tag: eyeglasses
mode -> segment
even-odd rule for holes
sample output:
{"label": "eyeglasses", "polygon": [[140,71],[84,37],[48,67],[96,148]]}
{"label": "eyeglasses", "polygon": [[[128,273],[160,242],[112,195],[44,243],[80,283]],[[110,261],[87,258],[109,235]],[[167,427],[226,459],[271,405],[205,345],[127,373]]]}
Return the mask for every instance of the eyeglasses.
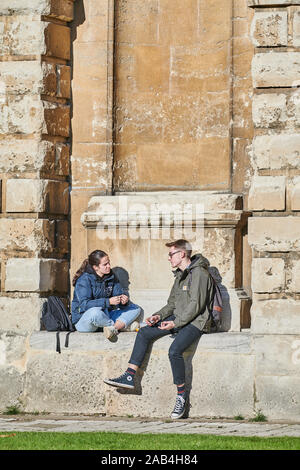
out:
{"label": "eyeglasses", "polygon": [[177,250],[179,251],[176,251],[172,253],[169,252],[168,255],[169,258],[172,258],[173,254],[174,256],[175,254],[180,252],[182,250]]}

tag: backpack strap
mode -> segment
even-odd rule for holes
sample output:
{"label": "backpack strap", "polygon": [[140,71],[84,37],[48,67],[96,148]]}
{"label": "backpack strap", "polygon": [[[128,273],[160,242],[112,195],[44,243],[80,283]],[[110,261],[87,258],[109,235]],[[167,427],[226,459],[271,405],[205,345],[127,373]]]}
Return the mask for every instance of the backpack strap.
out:
{"label": "backpack strap", "polygon": [[59,332],[58,330],[56,333],[56,352],[61,353],[60,343]]}
{"label": "backpack strap", "polygon": [[73,330],[71,331],[70,331],[66,334],[65,341],[65,347],[68,347],[69,345],[69,336],[72,331],[75,331]]}

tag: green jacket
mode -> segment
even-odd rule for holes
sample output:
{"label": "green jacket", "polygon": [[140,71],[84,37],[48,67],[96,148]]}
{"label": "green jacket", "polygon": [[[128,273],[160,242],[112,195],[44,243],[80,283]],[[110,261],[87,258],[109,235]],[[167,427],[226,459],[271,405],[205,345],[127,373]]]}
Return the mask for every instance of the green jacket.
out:
{"label": "green jacket", "polygon": [[156,313],[163,320],[174,313],[175,317],[174,323],[176,328],[181,328],[190,323],[202,330],[209,325],[210,318],[210,314],[213,308],[214,287],[213,282],[208,272],[208,261],[200,254],[196,254],[191,259],[191,264],[182,272],[179,268],[174,272],[175,280],[166,306]]}

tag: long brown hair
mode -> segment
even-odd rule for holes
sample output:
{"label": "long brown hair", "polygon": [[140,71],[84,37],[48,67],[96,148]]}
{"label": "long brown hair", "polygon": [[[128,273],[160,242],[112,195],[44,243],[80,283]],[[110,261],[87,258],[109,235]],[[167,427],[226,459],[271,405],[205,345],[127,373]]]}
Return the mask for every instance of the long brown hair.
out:
{"label": "long brown hair", "polygon": [[89,254],[88,258],[85,259],[82,263],[80,267],[76,272],[72,280],[72,285],[75,286],[77,280],[85,271],[87,266],[90,265],[91,267],[95,265],[97,266],[101,263],[100,262],[103,257],[108,256],[104,251],[100,250],[95,250]]}

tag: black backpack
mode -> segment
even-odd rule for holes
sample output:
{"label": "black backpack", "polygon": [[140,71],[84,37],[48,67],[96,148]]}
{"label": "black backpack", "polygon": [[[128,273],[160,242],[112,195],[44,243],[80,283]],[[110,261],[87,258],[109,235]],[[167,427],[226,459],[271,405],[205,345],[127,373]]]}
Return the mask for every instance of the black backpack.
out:
{"label": "black backpack", "polygon": [[59,297],[54,296],[50,296],[47,301],[44,302],[42,310],[42,316],[41,321],[47,331],[56,331],[56,352],[61,353],[60,345],[59,332],[62,331],[66,331],[70,332],[66,336],[65,343],[65,347],[68,347],[69,343],[69,334],[75,330],[68,313],[62,301]]}

